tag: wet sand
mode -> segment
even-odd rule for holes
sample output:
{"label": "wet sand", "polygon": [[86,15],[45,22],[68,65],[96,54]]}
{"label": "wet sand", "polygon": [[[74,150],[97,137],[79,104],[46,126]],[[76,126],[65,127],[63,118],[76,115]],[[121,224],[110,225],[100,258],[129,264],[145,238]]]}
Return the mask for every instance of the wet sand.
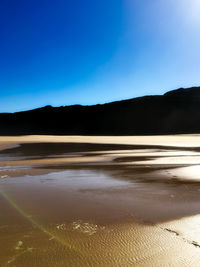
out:
{"label": "wet sand", "polygon": [[54,137],[48,136],[4,137],[0,138],[0,205],[1,209],[0,218],[0,266],[43,266],[172,266],[200,266],[200,144],[200,135],[183,136],[137,137]]}

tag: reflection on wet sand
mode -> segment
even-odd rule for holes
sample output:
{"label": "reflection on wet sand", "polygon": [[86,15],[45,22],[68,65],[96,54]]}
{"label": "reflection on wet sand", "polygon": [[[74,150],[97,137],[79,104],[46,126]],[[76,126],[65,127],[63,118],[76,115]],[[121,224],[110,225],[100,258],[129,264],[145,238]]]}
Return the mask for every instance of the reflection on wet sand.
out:
{"label": "reflection on wet sand", "polygon": [[199,266],[200,232],[200,190],[199,159],[200,151],[198,147],[182,147],[153,145],[115,144],[65,143],[26,143],[1,150],[0,156],[0,205],[1,209],[0,218],[0,266],[59,266]]}

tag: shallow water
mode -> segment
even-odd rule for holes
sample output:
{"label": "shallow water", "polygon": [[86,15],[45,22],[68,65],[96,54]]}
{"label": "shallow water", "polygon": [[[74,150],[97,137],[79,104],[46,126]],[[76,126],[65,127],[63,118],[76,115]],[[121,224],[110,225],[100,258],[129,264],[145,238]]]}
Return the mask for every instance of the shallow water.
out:
{"label": "shallow water", "polygon": [[[183,266],[200,266],[200,226],[200,182],[198,174],[198,165],[180,165],[179,160],[180,155],[186,162],[188,156],[196,158],[199,151],[192,151],[176,150],[147,147],[127,147],[102,147],[101,151],[96,147],[75,152],[74,157],[84,157],[87,153],[102,155],[106,154],[109,161],[96,164],[86,161],[84,165],[70,162],[66,165],[55,163],[37,165],[32,169],[28,157],[35,157],[38,148],[38,158],[55,157],[67,157],[66,150],[61,146],[41,155],[41,150],[34,145],[33,149],[20,150],[20,146],[14,150],[4,151],[12,162],[12,168],[4,158],[2,162],[0,173],[0,205],[1,209],[0,218],[0,266],[32,267],[45,266]],[[172,165],[171,157],[168,163],[150,164],[149,160],[158,160],[159,155],[165,156],[166,151],[166,159],[170,155],[175,157]],[[68,150],[68,158],[72,156],[72,151]],[[15,163],[22,160],[22,164],[15,165]]]}

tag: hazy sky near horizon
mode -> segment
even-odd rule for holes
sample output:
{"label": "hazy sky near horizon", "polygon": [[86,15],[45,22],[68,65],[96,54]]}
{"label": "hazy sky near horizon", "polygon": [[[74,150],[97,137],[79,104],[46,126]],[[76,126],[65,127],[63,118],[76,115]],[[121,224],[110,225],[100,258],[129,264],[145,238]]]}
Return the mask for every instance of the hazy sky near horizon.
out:
{"label": "hazy sky near horizon", "polygon": [[94,104],[135,97],[148,94],[161,94],[172,89],[200,85],[200,0],[75,0],[10,0],[0,0],[0,112],[16,111],[29,109],[49,104],[56,106],[74,104]]}

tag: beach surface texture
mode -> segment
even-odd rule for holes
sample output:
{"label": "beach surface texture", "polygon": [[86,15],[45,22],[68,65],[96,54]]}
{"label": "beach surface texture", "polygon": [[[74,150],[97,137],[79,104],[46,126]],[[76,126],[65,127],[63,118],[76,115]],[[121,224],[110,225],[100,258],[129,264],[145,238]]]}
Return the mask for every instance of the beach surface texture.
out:
{"label": "beach surface texture", "polygon": [[23,267],[40,267],[52,266],[56,267],[79,266],[200,266],[200,135],[139,136],[41,136],[24,136],[0,137],[0,266]]}

